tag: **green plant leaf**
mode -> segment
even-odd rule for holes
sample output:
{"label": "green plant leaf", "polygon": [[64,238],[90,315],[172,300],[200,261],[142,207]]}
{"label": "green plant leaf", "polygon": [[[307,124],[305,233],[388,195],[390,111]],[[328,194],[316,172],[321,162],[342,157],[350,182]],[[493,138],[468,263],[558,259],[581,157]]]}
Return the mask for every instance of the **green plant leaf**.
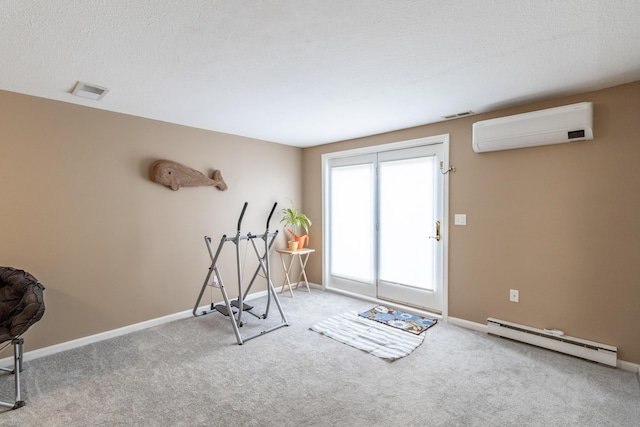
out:
{"label": "green plant leaf", "polygon": [[280,222],[290,226],[292,229],[293,233],[297,234],[297,230],[304,229],[307,234],[309,227],[311,223],[310,219],[304,214],[299,212],[299,210],[293,206],[293,201],[291,208],[284,208],[280,211],[283,216]]}

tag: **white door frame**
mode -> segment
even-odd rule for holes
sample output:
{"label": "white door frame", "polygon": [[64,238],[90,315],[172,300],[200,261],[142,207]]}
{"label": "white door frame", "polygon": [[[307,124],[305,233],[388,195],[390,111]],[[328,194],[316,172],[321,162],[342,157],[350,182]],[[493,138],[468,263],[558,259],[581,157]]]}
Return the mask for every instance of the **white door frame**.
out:
{"label": "white door frame", "polygon": [[[328,242],[329,236],[328,222],[329,212],[325,200],[328,189],[329,171],[329,160],[339,158],[390,150],[442,143],[443,147],[443,167],[441,171],[443,175],[443,208],[444,212],[442,228],[442,242],[443,246],[442,269],[443,290],[442,295],[442,318],[445,322],[448,317],[448,262],[449,230],[449,172],[449,149],[450,143],[448,134],[433,136],[385,144],[330,153],[322,154],[322,198],[323,242]],[[328,245],[323,245],[323,289],[332,289],[326,285],[329,278]]]}

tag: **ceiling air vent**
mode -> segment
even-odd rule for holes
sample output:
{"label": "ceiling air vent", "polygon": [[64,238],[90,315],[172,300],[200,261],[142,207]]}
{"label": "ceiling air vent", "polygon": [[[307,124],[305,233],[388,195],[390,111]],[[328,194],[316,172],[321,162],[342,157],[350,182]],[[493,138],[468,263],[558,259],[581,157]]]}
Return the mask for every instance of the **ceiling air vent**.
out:
{"label": "ceiling air vent", "polygon": [[79,97],[90,99],[98,101],[102,99],[109,91],[109,89],[95,85],[82,82],[79,81],[73,90],[72,94]]}
{"label": "ceiling air vent", "polygon": [[473,111],[467,111],[459,113],[445,116],[442,116],[443,119],[448,120],[463,117],[475,114]]}

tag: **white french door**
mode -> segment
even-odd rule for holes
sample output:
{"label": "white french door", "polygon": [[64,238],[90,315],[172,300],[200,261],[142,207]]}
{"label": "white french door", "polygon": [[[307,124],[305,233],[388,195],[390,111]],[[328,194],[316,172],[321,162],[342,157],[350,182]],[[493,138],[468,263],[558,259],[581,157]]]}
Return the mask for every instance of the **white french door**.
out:
{"label": "white french door", "polygon": [[378,214],[378,268],[377,293],[379,298],[395,300],[425,308],[441,311],[442,307],[441,267],[442,229],[442,192],[437,191],[442,180],[439,168],[441,145],[432,145],[422,147],[384,152],[378,154],[378,193],[379,197]]}
{"label": "white french door", "polygon": [[424,141],[428,144],[406,148],[395,145],[369,153],[336,156],[325,160],[325,283],[327,287],[398,302],[442,313],[444,300],[445,186],[446,155],[443,142]]}

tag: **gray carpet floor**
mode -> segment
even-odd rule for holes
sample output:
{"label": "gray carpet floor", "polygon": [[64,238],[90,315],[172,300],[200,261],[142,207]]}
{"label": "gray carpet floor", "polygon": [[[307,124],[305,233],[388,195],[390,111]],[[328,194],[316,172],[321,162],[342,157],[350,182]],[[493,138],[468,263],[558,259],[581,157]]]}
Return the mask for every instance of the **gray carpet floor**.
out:
{"label": "gray carpet floor", "polygon": [[[640,387],[638,375],[447,324],[440,323],[427,331],[425,342],[406,358],[388,362],[309,330],[310,326],[333,315],[351,310],[364,311],[374,304],[314,289],[311,293],[298,289],[293,297],[281,296],[290,325],[237,346],[228,318],[216,313],[196,318],[191,317],[105,341],[26,362],[22,380],[26,407],[0,412],[1,426],[421,426],[640,426]],[[279,323],[279,314],[273,305],[268,320],[245,316],[249,323],[241,329],[244,334]],[[0,393],[3,399],[12,399],[12,375],[0,375]],[[259,312],[267,297],[251,301]]]}

